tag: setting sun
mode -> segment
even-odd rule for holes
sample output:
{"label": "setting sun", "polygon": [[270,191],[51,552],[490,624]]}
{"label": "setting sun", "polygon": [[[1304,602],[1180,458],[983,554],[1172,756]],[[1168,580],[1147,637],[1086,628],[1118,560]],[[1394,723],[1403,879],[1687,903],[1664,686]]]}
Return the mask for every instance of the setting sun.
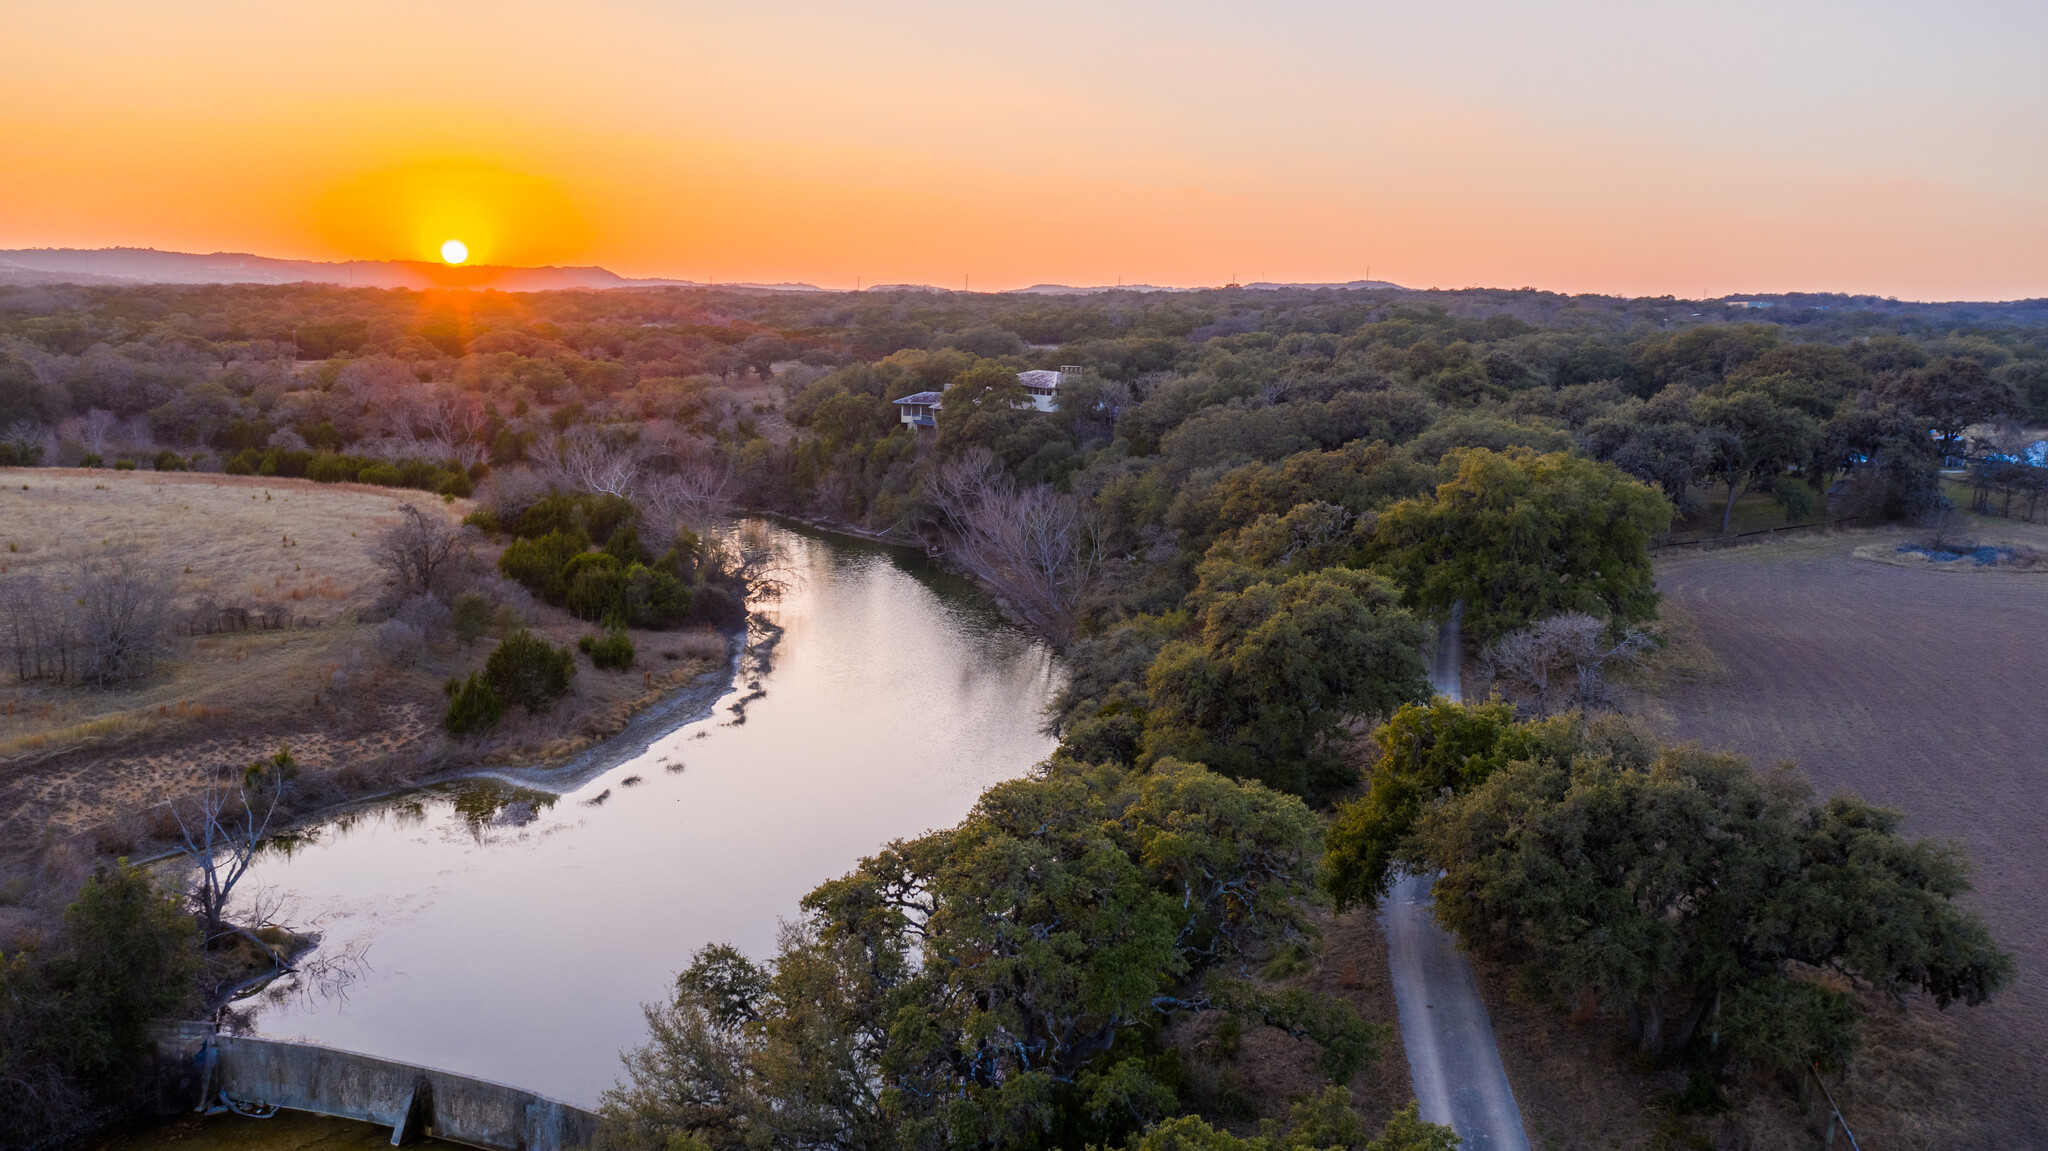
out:
{"label": "setting sun", "polygon": [[440,254],[444,261],[452,265],[461,264],[467,260],[469,254],[467,246],[459,239],[449,239],[440,246]]}

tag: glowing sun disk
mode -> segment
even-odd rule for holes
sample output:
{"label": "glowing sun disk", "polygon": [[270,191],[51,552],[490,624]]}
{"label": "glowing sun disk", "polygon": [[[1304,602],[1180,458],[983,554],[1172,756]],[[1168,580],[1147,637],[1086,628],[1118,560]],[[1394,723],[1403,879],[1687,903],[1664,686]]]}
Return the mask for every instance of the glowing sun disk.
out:
{"label": "glowing sun disk", "polygon": [[467,260],[469,254],[467,246],[459,239],[449,239],[440,246],[440,253],[444,261],[450,264],[460,264]]}

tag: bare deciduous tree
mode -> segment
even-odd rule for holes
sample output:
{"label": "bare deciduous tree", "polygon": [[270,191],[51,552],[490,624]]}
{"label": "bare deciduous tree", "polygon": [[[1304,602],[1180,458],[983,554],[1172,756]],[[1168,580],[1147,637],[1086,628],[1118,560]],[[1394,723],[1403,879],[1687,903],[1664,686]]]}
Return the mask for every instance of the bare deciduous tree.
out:
{"label": "bare deciduous tree", "polygon": [[715,463],[700,461],[684,465],[675,472],[650,478],[640,485],[636,496],[643,509],[653,517],[664,520],[699,521],[729,512],[737,482],[730,468]]}
{"label": "bare deciduous tree", "polygon": [[486,457],[478,436],[488,423],[480,406],[472,397],[458,395],[441,399],[429,405],[421,416],[422,422],[432,437],[428,447],[436,458],[452,459],[469,468],[480,462]]}
{"label": "bare deciduous tree", "polygon": [[138,415],[120,423],[114,430],[114,440],[127,450],[138,451],[146,450],[155,446],[155,433],[146,417]]}
{"label": "bare deciduous tree", "polygon": [[1925,545],[1932,548],[1943,549],[1962,544],[1966,539],[1970,525],[1968,516],[1948,498],[1944,497],[1928,506],[1916,517],[1918,525],[1926,531]]}
{"label": "bare deciduous tree", "polygon": [[594,434],[585,433],[561,437],[555,444],[553,452],[542,454],[547,466],[560,486],[576,490],[632,498],[641,474],[643,461],[642,454],[637,445],[612,443]]}
{"label": "bare deciduous tree", "polygon": [[42,423],[31,420],[17,420],[8,426],[3,441],[8,447],[25,454],[39,447],[47,447],[47,442],[51,437],[50,429]]}
{"label": "bare deciduous tree", "polygon": [[1494,679],[1526,693],[1537,715],[1549,715],[1557,704],[1588,708],[1601,706],[1609,701],[1604,675],[1607,668],[1635,663],[1657,642],[1655,634],[1643,628],[1629,628],[1612,637],[1607,622],[1586,613],[1566,613],[1546,619],[1500,637],[1481,651],[1481,662]]}
{"label": "bare deciduous tree", "polygon": [[102,687],[151,672],[166,637],[171,589],[169,578],[162,570],[142,565],[126,558],[93,559],[81,564],[69,606],[72,622],[70,629],[80,655],[75,666],[78,677]]}
{"label": "bare deciduous tree", "polygon": [[374,562],[392,575],[403,590],[417,594],[432,592],[451,559],[456,543],[456,532],[430,519],[411,503],[400,503],[402,520],[379,537]]}
{"label": "bare deciduous tree", "polygon": [[34,576],[19,573],[0,578],[0,620],[18,680],[69,678],[74,645],[68,628],[72,620],[62,596]]}
{"label": "bare deciduous tree", "polygon": [[[280,805],[288,775],[281,769],[265,772],[232,785],[216,783],[184,803],[168,802],[162,804],[179,828],[181,839],[178,849],[194,868],[186,895],[200,916],[208,943],[230,932],[225,913],[235,888],[246,873]],[[290,753],[281,751],[279,756],[288,762]]]}
{"label": "bare deciduous tree", "polygon": [[997,588],[1012,603],[1059,639],[1069,636],[1076,607],[1096,574],[1100,556],[1096,528],[1081,501],[1042,485],[1018,489],[1003,472],[993,454],[977,448],[938,468],[934,478],[934,494],[954,529],[959,558],[971,571]]}
{"label": "bare deciduous tree", "polygon": [[80,440],[89,452],[103,455],[108,448],[110,439],[119,421],[118,417],[110,410],[94,408],[88,411],[82,419],[80,426]]}
{"label": "bare deciduous tree", "polygon": [[104,687],[152,672],[168,633],[171,581],[164,571],[123,558],[97,558],[82,563],[68,586],[57,587],[25,574],[0,578],[0,641],[7,646],[18,679],[78,680]]}

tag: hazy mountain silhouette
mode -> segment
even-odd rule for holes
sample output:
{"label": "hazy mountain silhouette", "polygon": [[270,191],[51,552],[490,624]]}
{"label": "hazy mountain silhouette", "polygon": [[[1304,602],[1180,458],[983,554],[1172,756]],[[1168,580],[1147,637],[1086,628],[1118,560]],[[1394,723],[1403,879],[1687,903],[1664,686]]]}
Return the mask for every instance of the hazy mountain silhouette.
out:
{"label": "hazy mountain silhouette", "polygon": [[[273,284],[304,282],[383,288],[471,287],[510,291],[663,286],[709,286],[688,280],[624,277],[600,267],[449,265],[428,261],[359,261],[331,262],[279,259],[247,253],[182,253],[143,248],[35,249],[0,250],[0,284],[128,284],[139,283],[218,284],[232,283]],[[718,284],[722,287],[794,291],[817,291],[811,284]]]}

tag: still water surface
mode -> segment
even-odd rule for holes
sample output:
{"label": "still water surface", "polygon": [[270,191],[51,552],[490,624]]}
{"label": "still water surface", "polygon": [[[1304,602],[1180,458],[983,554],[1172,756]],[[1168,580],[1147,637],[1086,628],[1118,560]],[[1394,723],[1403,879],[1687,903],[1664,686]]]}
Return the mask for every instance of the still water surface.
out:
{"label": "still water surface", "polygon": [[641,1003],[662,999],[691,954],[707,942],[731,942],[758,958],[772,955],[779,921],[795,916],[801,896],[889,840],[956,823],[986,786],[1021,774],[1052,751],[1038,724],[1058,671],[1047,648],[1004,622],[972,587],[905,552],[769,527],[789,551],[794,590],[761,612],[786,630],[739,725],[726,695],[711,717],[664,734],[645,753],[554,800],[474,782],[427,793],[329,825],[291,856],[268,855],[245,881],[290,895],[293,921],[323,930],[322,954],[364,947],[368,969],[339,996],[280,988],[256,1007],[257,1034],[306,1040],[499,1080],[589,1107],[617,1076],[619,1051],[644,1038]]}

